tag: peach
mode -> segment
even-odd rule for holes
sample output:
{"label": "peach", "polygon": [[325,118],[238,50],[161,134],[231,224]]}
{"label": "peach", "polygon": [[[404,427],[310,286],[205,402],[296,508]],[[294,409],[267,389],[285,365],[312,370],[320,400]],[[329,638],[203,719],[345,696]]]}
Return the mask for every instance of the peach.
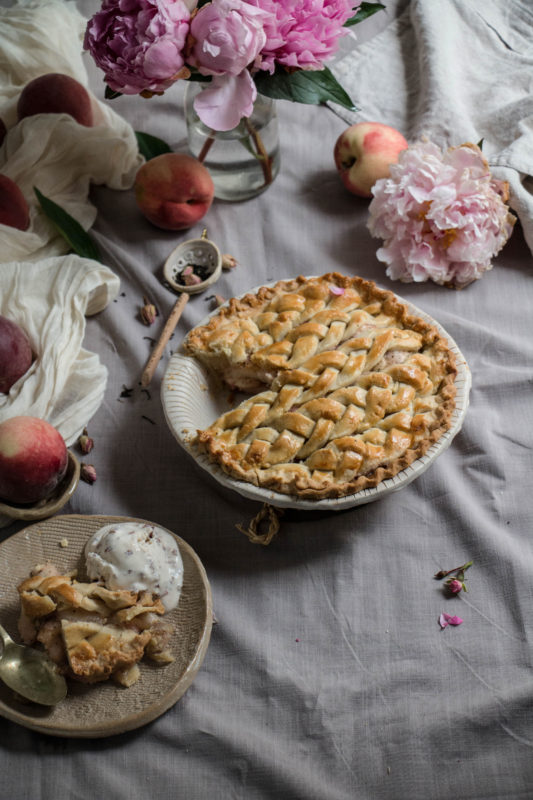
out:
{"label": "peach", "polygon": [[376,122],[361,122],[348,127],[338,138],[334,148],[334,160],[344,186],[352,193],[364,197],[372,197],[371,189],[378,179],[388,177],[390,165],[397,162],[399,153],[408,147],[408,143],[401,133],[392,127]]}
{"label": "peach", "polygon": [[93,117],[91,97],[85,88],[76,80],[70,76],[59,73],[47,73],[36,78],[26,84],[19,97],[17,108],[18,120],[37,114],[46,113],[68,113],[80,124],[90,128],[93,124]]}
{"label": "peach", "polygon": [[210,173],[202,163],[192,156],[178,153],[165,153],[149,160],[138,171],[135,182],[135,195],[138,207],[144,216],[157,227],[168,230],[182,230],[190,227],[201,219],[207,212],[211,205],[214,195],[214,186]]}
{"label": "peach", "polygon": [[0,223],[24,231],[29,227],[30,221],[30,217],[28,204],[22,192],[15,182],[5,175],[0,174]]}
{"label": "peach", "polygon": [[32,362],[32,352],[30,343],[24,331],[12,320],[0,315],[0,393],[7,394],[14,383],[27,372]]}
{"label": "peach", "polygon": [[21,504],[35,503],[50,496],[65,475],[68,463],[68,452],[64,441],[57,429],[43,419],[26,416],[15,416],[0,423],[0,496],[5,502]]}

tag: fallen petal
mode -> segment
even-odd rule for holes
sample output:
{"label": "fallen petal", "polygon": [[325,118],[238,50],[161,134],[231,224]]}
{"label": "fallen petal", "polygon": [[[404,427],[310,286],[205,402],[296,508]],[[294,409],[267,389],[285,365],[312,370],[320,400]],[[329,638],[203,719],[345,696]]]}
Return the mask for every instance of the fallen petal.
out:
{"label": "fallen petal", "polygon": [[462,624],[463,620],[459,617],[454,615],[453,616],[445,612],[440,615],[439,619],[439,623],[442,629],[443,629],[449,625],[456,626]]}

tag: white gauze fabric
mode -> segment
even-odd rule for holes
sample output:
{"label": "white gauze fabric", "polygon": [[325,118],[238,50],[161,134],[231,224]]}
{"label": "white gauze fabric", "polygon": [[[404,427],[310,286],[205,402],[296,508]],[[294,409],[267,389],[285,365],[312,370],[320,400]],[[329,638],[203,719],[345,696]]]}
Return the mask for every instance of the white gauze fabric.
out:
{"label": "white gauze fabric", "polygon": [[51,72],[67,73],[87,88],[88,78],[82,51],[83,36],[87,22],[70,0],[19,0],[14,7],[0,9],[0,116],[9,130],[0,149],[0,172],[10,178],[19,186],[30,208],[30,227],[25,232],[0,224],[0,262],[31,261],[68,252],[69,246],[42,211],[34,192],[34,187],[61,206],[88,231],[94,221],[97,211],[88,199],[90,184],[104,184],[113,189],[124,190],[132,187],[136,173],[144,160],[139,154],[135,134],[130,124],[91,94],[95,124],[92,128],[81,125],[67,114],[41,114],[26,118],[17,123],[16,106],[21,91],[26,83],[40,75]]}
{"label": "white gauze fabric", "polygon": [[0,394],[0,422],[13,416],[26,415],[45,419],[58,429],[68,446],[75,442],[82,430],[102,402],[107,379],[107,370],[97,355],[83,349],[82,344],[85,331],[85,317],[100,312],[116,297],[120,286],[118,277],[106,267],[93,260],[70,255],[45,259],[38,263],[28,262],[3,264],[0,269],[0,314],[16,322],[28,336],[35,358],[28,372],[13,385],[8,395]]}

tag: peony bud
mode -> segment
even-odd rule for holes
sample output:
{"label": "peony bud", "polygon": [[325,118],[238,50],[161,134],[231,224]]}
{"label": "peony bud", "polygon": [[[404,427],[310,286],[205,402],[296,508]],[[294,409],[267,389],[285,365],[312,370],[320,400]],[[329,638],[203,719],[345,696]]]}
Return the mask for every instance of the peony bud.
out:
{"label": "peony bud", "polygon": [[86,464],[82,464],[80,472],[80,478],[85,482],[89,484],[93,484],[97,479],[96,471],[93,465]]}
{"label": "peony bud", "polygon": [[229,254],[222,254],[222,269],[227,270],[234,269],[238,264],[237,260]]}
{"label": "peony bud", "polygon": [[83,432],[80,436],[78,440],[78,444],[82,453],[86,454],[90,453],[93,448],[94,444],[93,439],[88,436],[87,428],[84,428]]}
{"label": "peony bud", "polygon": [[143,298],[144,304],[141,309],[140,314],[142,320],[145,325],[149,326],[153,324],[155,320],[158,313],[156,307],[145,298]]}

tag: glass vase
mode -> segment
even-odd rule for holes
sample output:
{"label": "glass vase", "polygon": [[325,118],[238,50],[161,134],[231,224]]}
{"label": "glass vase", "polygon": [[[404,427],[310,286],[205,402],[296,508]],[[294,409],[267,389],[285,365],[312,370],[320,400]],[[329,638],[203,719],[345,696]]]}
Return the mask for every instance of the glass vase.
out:
{"label": "glass vase", "polygon": [[194,109],[194,98],[209,84],[193,81],[187,83],[185,95],[185,113],[187,126],[188,144],[190,153],[204,163],[211,175],[215,186],[215,197],[227,201],[240,201],[252,198],[267,189],[279,172],[280,162],[278,128],[275,101],[258,94],[251,117],[241,119],[236,127],[228,131],[215,131],[206,126],[199,118]]}

